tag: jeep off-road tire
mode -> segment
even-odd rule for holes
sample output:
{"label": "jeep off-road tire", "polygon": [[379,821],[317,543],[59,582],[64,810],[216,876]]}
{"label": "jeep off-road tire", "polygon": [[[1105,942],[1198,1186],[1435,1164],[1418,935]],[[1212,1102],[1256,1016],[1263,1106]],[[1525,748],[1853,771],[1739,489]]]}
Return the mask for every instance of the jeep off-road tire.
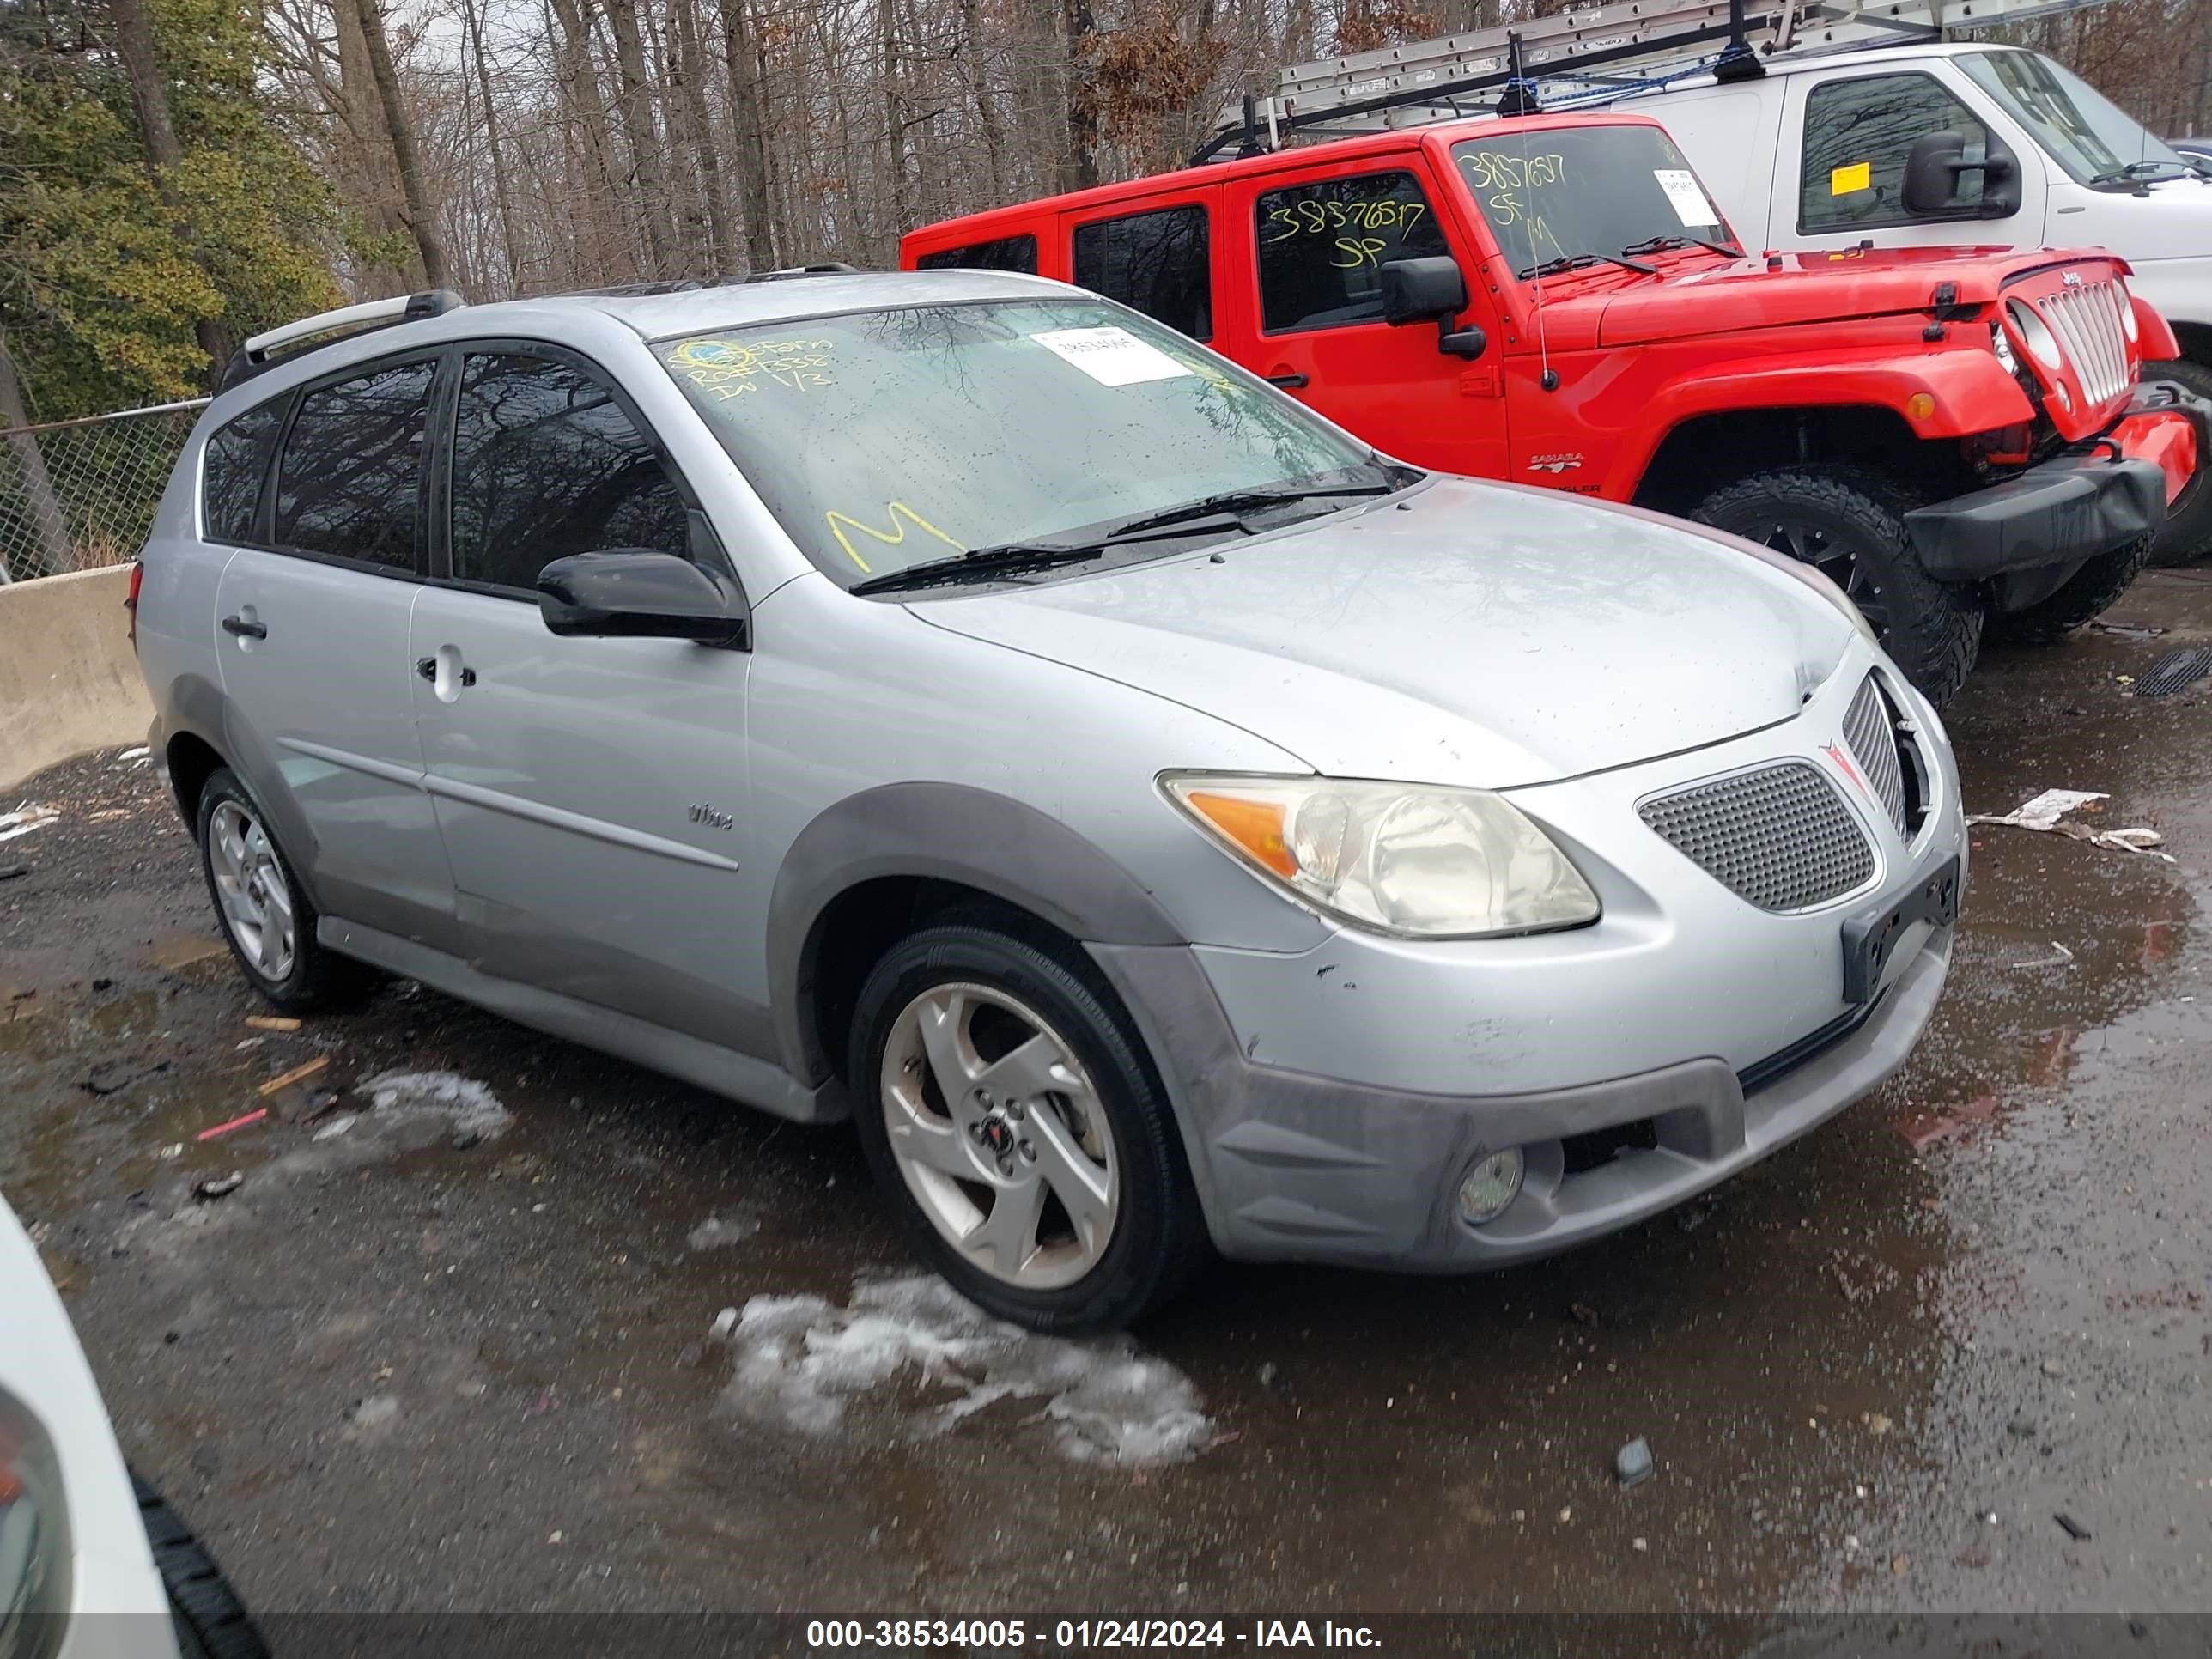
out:
{"label": "jeep off-road tire", "polygon": [[1986,622],[1985,638],[1995,643],[2045,645],[2056,642],[2101,615],[2129,589],[2152,559],[2154,538],[2146,537],[2091,560],[2047,598],[2015,612],[1991,611]]}
{"label": "jeep off-road tire", "polygon": [[852,1020],[848,1073],[860,1141],[885,1202],[908,1244],[961,1293],[989,1313],[1033,1330],[1062,1335],[1120,1328],[1162,1306],[1208,1255],[1207,1232],[1173,1111],[1138,1036],[1097,969],[1070,945],[993,911],[957,912],[892,945],[866,978]]}
{"label": "jeep off-road tire", "polygon": [[167,1594],[177,1643],[183,1659],[270,1659],[267,1644],[220,1569],[179,1516],[157,1492],[134,1472],[131,1479],[154,1559]]}
{"label": "jeep off-road tire", "polygon": [[[2154,539],[2148,561],[2154,566],[2172,567],[2212,553],[2212,456],[2199,455],[2197,470],[2170,508],[2166,520]],[[2179,382],[2196,395],[2212,400],[2212,368],[2191,362],[2177,361],[2144,365],[2141,374],[2143,380],[2169,380]]]}
{"label": "jeep off-road tire", "polygon": [[1978,658],[1984,623],[1984,605],[1973,592],[1948,586],[1928,574],[1913,552],[1902,516],[1913,503],[1895,483],[1867,469],[1809,463],[1756,473],[1715,490],[1689,516],[1823,569],[1858,605],[1875,631],[1884,649],[1919,690],[1939,707],[1948,702],[1964,682]]}

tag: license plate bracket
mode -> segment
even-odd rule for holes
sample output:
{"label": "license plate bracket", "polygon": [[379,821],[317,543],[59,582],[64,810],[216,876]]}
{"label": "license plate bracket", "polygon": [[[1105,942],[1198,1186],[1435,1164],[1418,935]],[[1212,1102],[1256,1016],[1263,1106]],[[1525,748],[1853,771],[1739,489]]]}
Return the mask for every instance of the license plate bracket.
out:
{"label": "license plate bracket", "polygon": [[1842,929],[1844,1001],[1855,1006],[1864,1005],[1873,998],[1898,942],[1914,924],[1923,921],[1945,927],[1956,921],[1960,898],[1960,864],[1955,855],[1922,879],[1914,888],[1884,910],[1845,919]]}

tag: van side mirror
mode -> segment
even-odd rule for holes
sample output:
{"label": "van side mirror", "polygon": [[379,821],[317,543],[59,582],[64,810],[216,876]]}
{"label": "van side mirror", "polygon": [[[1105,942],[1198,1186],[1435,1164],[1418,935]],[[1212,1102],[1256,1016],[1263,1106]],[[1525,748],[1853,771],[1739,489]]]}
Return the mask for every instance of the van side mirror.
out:
{"label": "van side mirror", "polygon": [[641,549],[616,549],[571,556],[552,562],[541,570],[537,583],[541,615],[550,632],[566,637],[659,637],[744,647],[749,633],[750,605],[730,578],[673,555]]}
{"label": "van side mirror", "polygon": [[1432,320],[1437,324],[1439,351],[1470,359],[1480,356],[1486,347],[1486,337],[1480,328],[1455,330],[1452,322],[1469,302],[1465,278],[1455,260],[1447,255],[1385,262],[1378,268],[1384,320],[1394,326]]}
{"label": "van side mirror", "polygon": [[2005,217],[2019,210],[2021,200],[2021,172],[2016,156],[1995,136],[1953,129],[1928,134],[1915,142],[1907,157],[1902,189],[1904,209],[1912,216]]}

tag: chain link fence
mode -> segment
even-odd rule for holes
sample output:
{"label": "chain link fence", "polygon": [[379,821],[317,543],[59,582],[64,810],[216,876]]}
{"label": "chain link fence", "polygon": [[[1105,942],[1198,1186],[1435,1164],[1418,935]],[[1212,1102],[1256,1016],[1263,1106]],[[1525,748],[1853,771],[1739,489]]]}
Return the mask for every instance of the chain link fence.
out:
{"label": "chain link fence", "polygon": [[46,424],[0,430],[0,584],[126,562],[137,556],[181,447],[207,400],[200,399]]}

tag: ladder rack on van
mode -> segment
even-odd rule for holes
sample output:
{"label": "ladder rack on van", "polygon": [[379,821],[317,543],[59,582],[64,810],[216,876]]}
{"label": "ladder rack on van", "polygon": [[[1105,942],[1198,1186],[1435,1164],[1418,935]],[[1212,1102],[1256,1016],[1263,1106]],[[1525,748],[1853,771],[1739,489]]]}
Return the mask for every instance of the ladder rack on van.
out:
{"label": "ladder rack on van", "polygon": [[1239,140],[1247,150],[1275,149],[1293,131],[1332,137],[1494,112],[1460,102],[1467,95],[1503,89],[1510,113],[1534,106],[1514,101],[1515,92],[1540,93],[1544,108],[1565,108],[1609,102],[1700,75],[1747,78],[1761,73],[1762,60],[1784,52],[1808,55],[1936,40],[2087,9],[2098,0],[1614,0],[1508,27],[1470,32],[1291,66],[1281,71],[1273,94],[1246,102],[1243,119],[1224,125],[1193,160],[1199,162]]}

